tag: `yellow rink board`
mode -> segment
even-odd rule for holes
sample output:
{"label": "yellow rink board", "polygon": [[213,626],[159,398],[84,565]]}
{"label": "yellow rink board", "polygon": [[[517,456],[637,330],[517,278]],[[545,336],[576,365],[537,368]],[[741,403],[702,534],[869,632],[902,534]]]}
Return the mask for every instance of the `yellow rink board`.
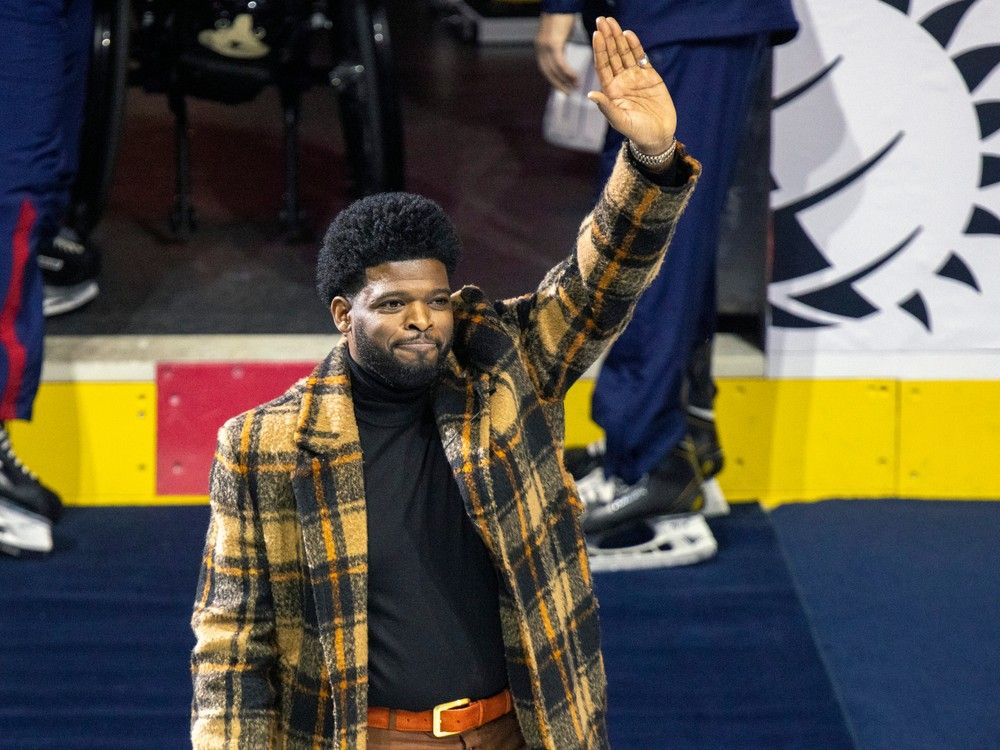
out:
{"label": "yellow rink board", "polygon": [[[1000,499],[1000,466],[991,458],[1000,454],[1000,381],[941,381],[805,380],[749,378],[718,379],[717,419],[727,464],[718,480],[729,500],[758,501],[766,507],[835,497],[858,498],[899,497],[937,499]],[[600,429],[587,418],[593,381],[578,382],[567,397],[567,444],[585,443],[600,437]]]}
{"label": "yellow rink board", "polygon": [[22,461],[58,492],[67,504],[108,505],[147,504],[155,501],[155,484],[156,388],[154,383],[74,382],[42,383],[36,398],[32,423],[14,422],[10,425],[12,441]]}
{"label": "yellow rink board", "polygon": [[[759,500],[766,508],[792,501],[809,501],[833,497],[895,497],[974,499],[1000,499],[1000,470],[992,458],[1000,454],[1000,381],[909,382],[885,381],[772,380],[761,378],[721,378],[716,408],[727,464],[719,482],[730,500]],[[71,504],[104,505],[205,502],[203,496],[156,496],[156,387],[154,383],[45,382],[38,393],[33,423],[11,423],[12,437],[20,457]],[[566,444],[583,444],[600,436],[600,429],[588,419],[592,380],[577,382],[566,399]]]}
{"label": "yellow rink board", "polygon": [[933,498],[948,490],[948,497],[959,499],[1000,498],[1000,382],[951,381],[947,382],[908,382],[900,385],[900,494],[909,497]]}

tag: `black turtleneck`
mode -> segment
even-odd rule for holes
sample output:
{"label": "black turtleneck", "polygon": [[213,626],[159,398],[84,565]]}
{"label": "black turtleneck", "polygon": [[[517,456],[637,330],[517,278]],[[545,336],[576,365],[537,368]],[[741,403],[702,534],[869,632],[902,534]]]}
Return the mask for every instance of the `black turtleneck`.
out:
{"label": "black turtleneck", "polygon": [[368,615],[369,645],[369,705],[423,711],[443,702],[467,697],[474,700],[499,693],[508,684],[499,614],[497,576],[486,549],[466,511],[457,484],[444,453],[432,410],[433,388],[402,390],[392,387],[348,357],[354,407],[362,445],[368,525],[369,583]]}

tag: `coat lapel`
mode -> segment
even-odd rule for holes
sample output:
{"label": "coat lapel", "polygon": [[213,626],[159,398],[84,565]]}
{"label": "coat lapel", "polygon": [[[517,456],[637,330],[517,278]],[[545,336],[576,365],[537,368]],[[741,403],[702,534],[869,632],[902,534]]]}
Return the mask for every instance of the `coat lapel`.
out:
{"label": "coat lapel", "polygon": [[450,366],[439,383],[434,405],[435,417],[445,454],[454,475],[468,515],[473,520],[483,541],[499,563],[499,550],[496,544],[495,516],[490,487],[490,396],[493,380],[489,373],[464,371],[451,355]]}
{"label": "coat lapel", "polygon": [[293,486],[316,613],[316,624],[328,671],[337,733],[341,739],[348,739],[367,722],[367,524],[361,450],[351,395],[345,344],[339,344],[306,381],[296,431],[299,450]]}

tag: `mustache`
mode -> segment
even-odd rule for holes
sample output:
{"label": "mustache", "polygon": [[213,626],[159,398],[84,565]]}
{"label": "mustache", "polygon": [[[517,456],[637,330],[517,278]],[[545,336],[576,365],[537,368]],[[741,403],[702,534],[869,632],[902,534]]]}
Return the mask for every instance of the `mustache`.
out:
{"label": "mustache", "polygon": [[433,337],[425,335],[418,335],[398,342],[392,345],[394,346],[400,346],[413,343],[430,343],[440,349],[444,343]]}

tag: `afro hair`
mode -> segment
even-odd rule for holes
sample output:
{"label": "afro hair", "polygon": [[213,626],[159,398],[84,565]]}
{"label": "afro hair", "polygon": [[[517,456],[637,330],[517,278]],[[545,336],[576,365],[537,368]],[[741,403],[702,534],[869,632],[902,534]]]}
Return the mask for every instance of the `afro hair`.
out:
{"label": "afro hair", "polygon": [[454,272],[460,252],[460,245],[455,229],[441,207],[432,200],[414,194],[398,192],[377,194],[357,200],[338,214],[328,227],[317,261],[317,289],[321,300],[327,308],[336,296],[352,296],[364,286],[366,269],[387,262],[429,258],[441,261],[450,275]]}

